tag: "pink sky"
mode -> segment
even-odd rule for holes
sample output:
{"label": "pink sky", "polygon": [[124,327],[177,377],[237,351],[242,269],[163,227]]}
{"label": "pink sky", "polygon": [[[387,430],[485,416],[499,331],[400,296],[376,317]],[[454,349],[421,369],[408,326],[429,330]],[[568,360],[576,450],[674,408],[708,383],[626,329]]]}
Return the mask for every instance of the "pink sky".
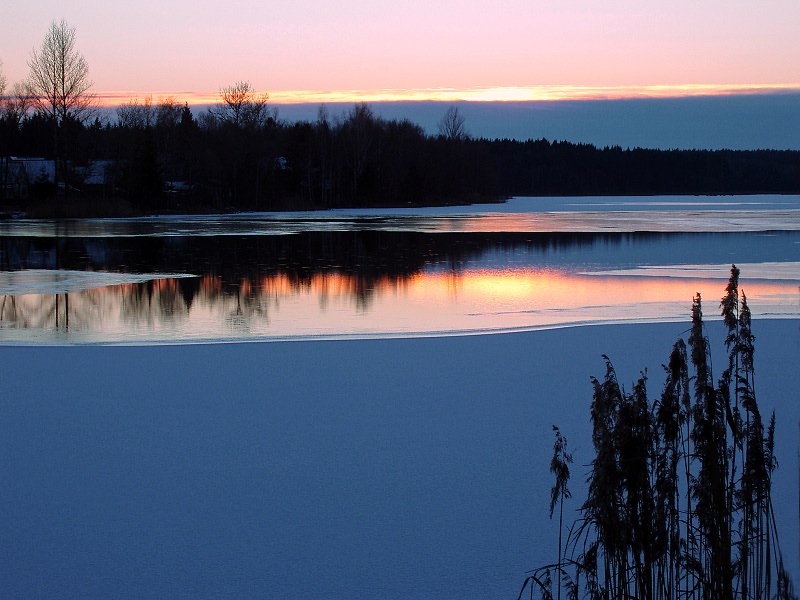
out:
{"label": "pink sky", "polygon": [[137,4],[88,0],[42,0],[35,2],[4,2],[0,10],[0,55],[9,84],[26,76],[29,51],[39,44],[51,20],[64,18],[77,29],[77,45],[88,61],[97,92],[190,96],[197,97],[215,93],[220,87],[242,79],[278,98],[291,100],[294,91],[303,90],[312,101],[326,101],[352,90],[402,90],[401,97],[431,98],[443,87],[456,100],[460,91],[510,88],[524,92],[496,91],[499,97],[535,99],[542,89],[562,91],[565,97],[588,95],[575,88],[597,89],[596,96],[669,95],[673,85],[677,96],[693,92],[688,83],[714,94],[722,83],[734,92],[740,84],[799,87],[800,81],[800,3],[796,0],[720,0],[658,2],[649,0],[497,0],[493,2],[436,1],[296,0],[277,2],[267,0],[191,1],[140,0]]}

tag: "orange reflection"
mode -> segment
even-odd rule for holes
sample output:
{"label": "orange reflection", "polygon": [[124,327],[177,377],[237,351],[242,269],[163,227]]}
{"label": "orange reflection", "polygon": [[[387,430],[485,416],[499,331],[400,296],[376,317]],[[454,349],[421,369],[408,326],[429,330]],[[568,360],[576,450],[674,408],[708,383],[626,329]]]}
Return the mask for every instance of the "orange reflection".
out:
{"label": "orange reflection", "polygon": [[[573,324],[633,321],[684,320],[695,292],[703,294],[706,316],[716,316],[725,280],[649,276],[585,275],[558,270],[523,267],[504,269],[473,269],[424,272],[405,277],[328,272],[299,277],[282,273],[243,280],[237,285],[225,287],[217,276],[206,276],[198,280],[161,279],[139,284],[118,285],[65,294],[7,296],[0,298],[0,321],[5,339],[25,339],[24,331],[53,334],[53,339],[71,341],[104,341],[222,339],[249,337],[304,337],[308,336],[437,334],[543,328]],[[741,279],[741,288],[747,293],[754,316],[797,317],[800,310],[797,281]]]}
{"label": "orange reflection", "polygon": [[691,210],[690,204],[685,211],[641,210],[633,211],[616,210],[600,211],[505,213],[484,213],[477,216],[459,216],[448,218],[437,218],[432,233],[546,233],[556,231],[562,233],[609,233],[616,232],[635,233],[639,232],[666,233],[677,231],[728,232],[763,231],[779,230],[792,231],[800,230],[800,220],[797,210],[751,211],[725,210]]}

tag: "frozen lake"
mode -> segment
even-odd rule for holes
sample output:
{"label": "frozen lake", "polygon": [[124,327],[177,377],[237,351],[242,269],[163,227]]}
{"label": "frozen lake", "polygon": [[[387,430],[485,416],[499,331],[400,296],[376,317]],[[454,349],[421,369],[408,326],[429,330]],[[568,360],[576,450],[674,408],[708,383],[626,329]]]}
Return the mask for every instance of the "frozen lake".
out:
{"label": "frozen lake", "polygon": [[800,198],[792,196],[746,197],[568,198],[516,198],[504,204],[430,209],[397,209],[109,220],[11,221],[0,223],[0,343],[192,343],[230,341],[430,336],[523,331],[584,324],[680,321],[694,292],[715,299],[732,263],[742,268],[743,286],[759,318],[796,317],[800,300]]}
{"label": "frozen lake", "polygon": [[[589,408],[592,391],[588,376],[604,374],[603,352],[614,360],[621,382],[628,385],[647,367],[651,396],[661,393],[661,368],[676,337],[687,329],[688,315],[683,323],[622,325],[445,338],[129,347],[0,347],[2,398],[0,405],[0,588],[9,598],[229,598],[438,600],[443,598],[515,600],[527,570],[555,560],[558,524],[548,518],[552,424],[559,424],[576,456],[566,517],[573,518],[585,491],[582,484],[592,452]],[[755,322],[758,395],[764,413],[777,409],[775,505],[787,567],[798,574],[797,441],[800,334],[797,320]],[[723,361],[721,322],[709,324],[716,366]]]}
{"label": "frozen lake", "polygon": [[753,308],[759,402],[764,413],[777,412],[774,501],[787,568],[800,576],[797,480],[800,360],[800,201],[797,197],[645,198],[516,199],[506,204],[438,209],[47,222],[0,222],[0,589],[11,598],[309,598],[414,600],[516,598],[527,570],[554,560],[558,529],[548,516],[553,423],[560,426],[575,454],[568,517],[578,508],[591,451],[589,375],[602,376],[607,353],[626,387],[646,368],[651,398],[659,394],[671,344],[688,329],[691,297],[701,291],[716,367],[723,365],[723,325],[713,320],[732,262],[742,267],[741,285]]}

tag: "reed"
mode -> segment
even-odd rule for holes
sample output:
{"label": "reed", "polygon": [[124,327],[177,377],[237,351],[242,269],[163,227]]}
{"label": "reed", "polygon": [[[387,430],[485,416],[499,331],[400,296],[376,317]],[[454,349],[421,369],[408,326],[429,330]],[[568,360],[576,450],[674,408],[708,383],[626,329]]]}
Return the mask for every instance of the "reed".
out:
{"label": "reed", "polygon": [[[739,271],[734,264],[720,305],[726,330],[727,367],[716,381],[703,319],[702,302],[698,293],[692,303],[692,322],[687,341],[680,339],[674,344],[665,368],[666,381],[658,399],[648,399],[646,371],[641,374],[628,393],[620,384],[611,361],[605,356],[606,372],[602,380],[592,378],[593,393],[591,411],[594,457],[590,465],[587,495],[563,545],[559,533],[558,560],[529,572],[518,595],[551,599],[565,592],[568,599],[583,597],[602,600],[743,599],[798,598],[783,564],[772,501],[772,476],[777,465],[774,450],[775,418],[773,413],[766,428],[756,398],[753,333],[746,295],[739,290]],[[551,469],[557,479],[551,495],[551,515],[558,503],[561,531],[571,458],[560,430],[554,427],[556,438]]]}

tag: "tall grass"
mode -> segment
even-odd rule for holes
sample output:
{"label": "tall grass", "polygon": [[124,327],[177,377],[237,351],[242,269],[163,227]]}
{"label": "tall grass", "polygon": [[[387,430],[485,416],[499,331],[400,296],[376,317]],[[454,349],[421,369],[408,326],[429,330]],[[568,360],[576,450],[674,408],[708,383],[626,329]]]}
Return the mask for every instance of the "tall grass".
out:
{"label": "tall grass", "polygon": [[[739,290],[739,271],[734,265],[720,306],[727,333],[728,362],[719,379],[715,381],[699,293],[692,302],[692,323],[687,342],[680,339],[674,344],[665,369],[666,381],[658,399],[648,399],[647,374],[642,373],[629,392],[621,387],[611,361],[605,356],[606,372],[602,380],[592,378],[593,393],[591,412],[595,456],[590,465],[587,496],[563,546],[560,538],[558,560],[530,572],[519,594],[551,599],[565,591],[567,598],[664,600],[671,599],[797,599],[782,560],[772,501],[772,476],[777,464],[774,454],[775,414],[765,427],[755,396],[754,339],[747,299]],[[562,516],[571,456],[558,429],[551,470],[557,476],[551,499],[551,517],[558,502]]]}

